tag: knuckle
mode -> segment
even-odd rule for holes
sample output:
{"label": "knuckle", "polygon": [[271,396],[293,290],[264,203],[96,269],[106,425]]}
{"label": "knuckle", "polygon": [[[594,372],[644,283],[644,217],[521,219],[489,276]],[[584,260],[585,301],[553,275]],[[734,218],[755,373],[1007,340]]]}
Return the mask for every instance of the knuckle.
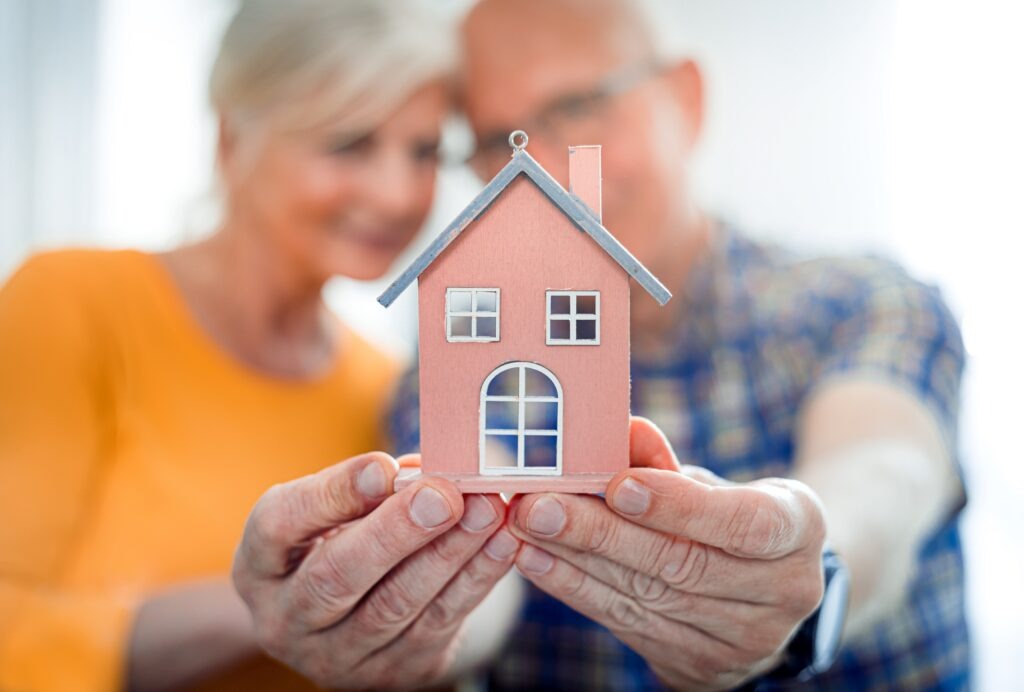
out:
{"label": "knuckle", "polygon": [[458,539],[463,535],[458,532],[449,532],[439,537],[427,545],[427,550],[437,564],[443,568],[455,565],[461,565],[472,551],[461,543]]}
{"label": "knuckle", "polygon": [[499,575],[495,573],[494,568],[489,569],[490,565],[474,559],[465,564],[460,575],[464,587],[463,591],[468,594],[479,594],[490,590]]}
{"label": "knuckle", "polygon": [[703,544],[683,539],[678,539],[673,541],[660,571],[663,580],[676,589],[686,591],[695,589],[705,578],[709,562],[709,548]]}
{"label": "knuckle", "polygon": [[657,601],[663,598],[669,587],[667,583],[662,580],[649,576],[647,573],[635,570],[630,570],[629,583],[635,596],[642,602],[648,602]]}
{"label": "knuckle", "polygon": [[578,600],[583,599],[589,596],[586,575],[581,571],[574,570],[572,574],[567,580],[561,590],[563,598],[567,600]]}
{"label": "knuckle", "polygon": [[343,607],[355,596],[353,588],[349,581],[349,575],[344,565],[340,564],[334,552],[328,548],[317,552],[315,559],[309,561],[298,594],[299,602],[297,606],[302,609],[324,608],[331,609]]}
{"label": "knuckle", "polygon": [[[354,491],[352,483],[352,465],[348,465],[348,472],[338,477],[328,479],[324,482],[317,483],[314,487],[315,491],[302,500],[306,505],[315,504],[327,509],[329,513],[342,517],[353,514],[360,504]],[[300,512],[304,509],[308,511],[308,507],[298,507]]]}
{"label": "knuckle", "polygon": [[645,610],[641,605],[631,598],[619,595],[615,595],[606,609],[613,629],[630,632],[638,630],[644,619]]}
{"label": "knuckle", "polygon": [[585,530],[585,545],[589,551],[599,555],[608,555],[616,543],[618,532],[618,524],[607,516],[603,514],[599,514],[587,522]]}
{"label": "knuckle", "polygon": [[649,574],[659,574],[664,565],[673,562],[673,558],[678,552],[679,544],[685,540],[662,534],[656,534],[657,537],[651,549],[643,551],[640,563],[641,570]]}
{"label": "knuckle", "polygon": [[433,641],[437,636],[439,632],[445,632],[459,622],[461,614],[456,606],[449,601],[447,597],[442,596],[434,599],[427,607],[422,616],[422,626],[415,627],[410,633],[410,638],[414,640]]}
{"label": "knuckle", "polygon": [[791,540],[793,533],[793,524],[789,515],[775,497],[760,491],[756,491],[749,502],[741,503],[729,522],[727,528],[728,545],[731,551],[742,554],[774,552]]}
{"label": "knuckle", "polygon": [[363,613],[361,619],[375,629],[386,628],[391,628],[405,623],[419,611],[415,598],[403,584],[396,580],[391,580],[378,586],[366,601],[362,609]]}

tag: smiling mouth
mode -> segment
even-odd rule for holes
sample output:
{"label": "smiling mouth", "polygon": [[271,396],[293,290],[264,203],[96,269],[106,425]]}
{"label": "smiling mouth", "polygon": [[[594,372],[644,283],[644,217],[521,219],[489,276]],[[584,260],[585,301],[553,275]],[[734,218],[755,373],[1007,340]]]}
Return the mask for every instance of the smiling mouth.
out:
{"label": "smiling mouth", "polygon": [[408,241],[407,233],[395,231],[373,231],[361,232],[334,228],[335,235],[340,238],[379,251],[392,251],[402,249]]}

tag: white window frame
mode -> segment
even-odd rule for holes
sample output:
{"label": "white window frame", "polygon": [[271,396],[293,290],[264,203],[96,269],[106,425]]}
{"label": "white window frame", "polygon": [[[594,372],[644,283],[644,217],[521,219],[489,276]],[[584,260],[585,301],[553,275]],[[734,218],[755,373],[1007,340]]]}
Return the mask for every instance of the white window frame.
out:
{"label": "white window frame", "polygon": [[[601,304],[599,291],[564,291],[548,290],[545,297],[546,305],[546,345],[600,345],[601,329]],[[595,313],[592,318],[589,314],[581,316],[576,313],[577,296],[593,296],[595,300]],[[570,325],[570,338],[566,339],[553,338],[551,334],[552,319],[568,320]],[[576,339],[576,325],[579,320],[595,322],[595,339]],[[570,313],[566,313],[552,314],[552,299],[558,296],[568,296],[570,300]]]}
{"label": "white window frame", "polygon": [[[480,399],[479,430],[479,470],[482,475],[562,475],[563,409],[563,393],[559,380],[551,371],[538,364],[529,362],[511,362],[498,367],[486,378],[481,388]],[[488,435],[508,435],[517,437],[517,465],[513,467],[486,467],[486,443]],[[525,467],[525,439],[531,436],[554,436],[556,440],[556,467]],[[534,430],[525,428],[525,404],[536,402],[557,403],[557,422],[555,430]],[[518,402],[517,429],[490,429],[486,427],[487,403],[497,401]],[[517,395],[488,395],[487,391],[495,376],[512,369],[519,369],[519,390]],[[532,369],[546,376],[554,385],[557,396],[527,396],[525,392],[526,369]]]}
{"label": "white window frame", "polygon": [[[500,331],[501,293],[500,288],[456,287],[451,287],[446,289],[445,304],[445,331],[448,342],[496,342],[500,340]],[[452,292],[471,292],[471,303],[469,311],[451,311],[451,296]],[[471,331],[471,336],[452,336],[452,317],[470,317]],[[495,335],[491,337],[476,336],[477,328],[477,321],[478,317],[495,317]],[[481,311],[477,309],[477,295],[482,292],[492,292],[496,294],[494,311]]]}

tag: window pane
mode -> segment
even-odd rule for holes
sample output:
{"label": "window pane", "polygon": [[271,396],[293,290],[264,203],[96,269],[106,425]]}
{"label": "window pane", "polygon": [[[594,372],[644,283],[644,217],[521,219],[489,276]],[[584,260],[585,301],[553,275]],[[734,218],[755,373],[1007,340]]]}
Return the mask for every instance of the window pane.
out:
{"label": "window pane", "polygon": [[564,314],[568,315],[570,311],[570,296],[564,295],[556,295],[550,296],[551,306],[551,314]]}
{"label": "window pane", "polygon": [[485,442],[484,451],[486,468],[516,468],[518,464],[518,449],[519,439],[517,435],[485,435]]}
{"label": "window pane", "polygon": [[471,312],[471,291],[450,291],[448,298],[448,308],[449,312]]}
{"label": "window pane", "polygon": [[526,382],[525,385],[525,392],[526,396],[541,396],[554,397],[558,395],[553,381],[546,375],[542,372],[531,368],[524,368]]}
{"label": "window pane", "polygon": [[557,418],[558,404],[555,402],[533,402],[527,401],[524,405],[525,428],[535,430],[557,430]]}
{"label": "window pane", "polygon": [[497,293],[494,291],[478,291],[476,294],[477,303],[476,308],[476,312],[496,312],[497,308]]}
{"label": "window pane", "polygon": [[581,295],[577,297],[576,310],[577,314],[596,314],[596,307],[597,297],[592,295]]}
{"label": "window pane", "polygon": [[517,401],[486,401],[486,416],[485,425],[486,429],[518,430],[518,409],[519,405]]}
{"label": "window pane", "polygon": [[450,323],[450,335],[453,337],[471,337],[471,317],[457,317],[449,317]]}
{"label": "window pane", "polygon": [[486,394],[490,396],[519,396],[519,367],[513,367],[500,373],[494,377],[488,386]]}
{"label": "window pane", "polygon": [[524,467],[541,468],[555,468],[557,464],[557,436],[546,436],[528,435],[524,437],[525,446],[524,451]]}
{"label": "window pane", "polygon": [[596,320],[583,319],[579,319],[576,324],[576,336],[577,340],[596,340]]}
{"label": "window pane", "polygon": [[484,338],[495,338],[497,335],[497,318],[493,317],[477,317],[477,337]]}
{"label": "window pane", "polygon": [[570,339],[570,321],[567,319],[551,319],[550,326],[550,337],[553,339]]}

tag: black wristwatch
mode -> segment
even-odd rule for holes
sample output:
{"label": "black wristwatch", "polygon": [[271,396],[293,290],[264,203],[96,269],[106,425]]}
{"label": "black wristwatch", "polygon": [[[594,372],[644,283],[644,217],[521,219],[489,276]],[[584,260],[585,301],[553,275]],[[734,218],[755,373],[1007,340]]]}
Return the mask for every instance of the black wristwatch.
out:
{"label": "black wristwatch", "polygon": [[766,677],[770,679],[804,681],[827,670],[834,662],[838,653],[842,631],[845,623],[849,592],[849,574],[844,562],[827,546],[822,553],[822,564],[824,575],[824,592],[819,608],[803,622],[787,648],[783,662]]}

